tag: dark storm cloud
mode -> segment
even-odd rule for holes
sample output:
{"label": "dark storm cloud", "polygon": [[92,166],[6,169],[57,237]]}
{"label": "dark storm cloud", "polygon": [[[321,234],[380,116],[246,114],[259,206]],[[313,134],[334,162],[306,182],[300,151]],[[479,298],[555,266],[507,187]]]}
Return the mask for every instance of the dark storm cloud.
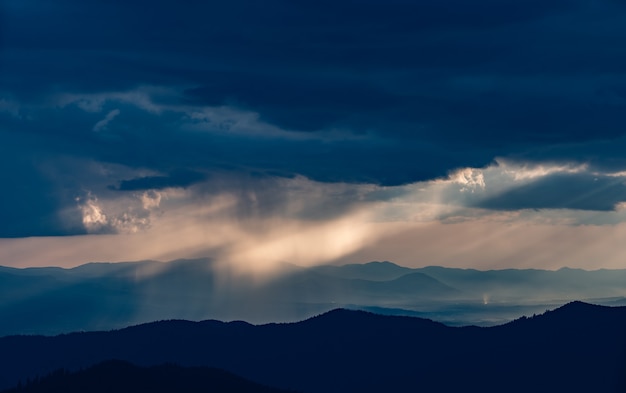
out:
{"label": "dark storm cloud", "polygon": [[515,187],[500,194],[486,199],[477,204],[477,207],[499,210],[544,209],[570,209],[600,211],[608,211],[615,210],[617,204],[626,200],[626,185],[622,177],[598,176],[587,174],[556,174],[546,176],[519,187]]}
{"label": "dark storm cloud", "polygon": [[[173,175],[219,171],[248,174],[301,175],[324,182],[359,182],[396,185],[440,177],[457,167],[485,167],[496,157],[516,157],[523,161],[585,162],[596,168],[626,169],[622,151],[607,141],[623,141],[626,98],[624,5],[617,1],[554,0],[515,0],[327,1],[307,2],[238,0],[225,2],[188,1],[183,5],[170,1],[9,0],[0,4],[0,124],[5,165],[1,179],[14,194],[0,198],[2,217],[23,217],[18,235],[28,234],[36,221],[44,228],[75,204],[74,198],[82,193],[79,182],[48,177],[27,156],[45,157],[47,167],[62,156],[107,163],[166,174],[133,178],[120,174],[101,180],[97,172],[74,168],[102,188],[115,183],[121,191],[189,185],[201,180]],[[198,125],[193,113],[208,107],[225,107],[242,112],[220,122],[211,118],[201,131],[184,128]],[[55,98],[64,94],[109,95],[100,101],[64,103]],[[231,132],[231,122],[254,113],[262,131],[248,120],[245,132]],[[62,234],[69,231],[58,225],[49,233]],[[119,92],[138,92],[144,96],[120,96]],[[597,206],[609,206],[611,201],[600,199]],[[590,199],[585,206],[596,209]]]}
{"label": "dark storm cloud", "polygon": [[121,181],[118,187],[113,186],[110,188],[121,191],[130,191],[156,189],[161,189],[173,187],[187,187],[203,180],[207,177],[201,173],[185,170],[176,170],[167,176],[148,176]]}
{"label": "dark storm cloud", "polygon": [[209,105],[233,105],[258,111],[262,119],[285,128],[306,131],[316,131],[334,124],[339,126],[346,116],[361,116],[372,111],[379,111],[399,104],[407,98],[391,94],[381,89],[370,86],[364,83],[358,83],[325,77],[321,78],[310,78],[305,80],[291,76],[269,76],[230,72],[232,73],[215,73],[214,80],[201,87],[190,89],[185,92],[189,103]]}
{"label": "dark storm cloud", "polygon": [[22,168],[23,162],[14,161],[10,163],[13,169],[1,171],[0,180],[3,185],[0,197],[2,222],[0,226],[0,237],[13,237],[78,234],[86,233],[78,217],[74,217],[74,226],[68,224],[59,213],[63,206],[59,201],[53,190],[53,185],[39,173],[31,168]]}
{"label": "dark storm cloud", "polygon": [[14,237],[82,234],[86,233],[79,214],[73,214],[65,208],[74,205],[73,197],[64,194],[64,190],[59,188],[56,183],[46,176],[41,169],[45,161],[45,150],[33,145],[32,141],[27,138],[12,135],[4,131],[0,131],[0,162],[0,237]]}
{"label": "dark storm cloud", "polygon": [[[467,143],[488,147],[481,162],[488,162],[494,154],[513,153],[530,145],[589,139],[593,128],[596,137],[612,137],[623,132],[615,122],[624,104],[611,105],[606,102],[626,87],[618,77],[597,81],[594,76],[622,72],[626,59],[615,46],[626,33],[610,16],[618,5],[603,1],[593,5],[577,1],[525,2],[484,0],[470,3],[461,1],[317,2],[308,4],[272,1],[259,4],[249,1],[221,2],[192,2],[181,8],[170,2],[156,2],[147,7],[144,2],[81,2],[65,1],[53,7],[30,0],[25,6],[8,6],[13,22],[8,24],[4,62],[6,86],[13,85],[18,94],[30,89],[55,88],[83,91],[126,89],[142,84],[197,86],[187,90],[187,102],[214,105],[229,104],[256,111],[265,120],[284,128],[314,131],[338,126],[356,133],[370,131],[386,139],[407,139],[412,143],[434,140],[436,144]],[[578,93],[583,97],[573,97],[567,86],[586,84]],[[557,76],[561,84],[549,82]]]}

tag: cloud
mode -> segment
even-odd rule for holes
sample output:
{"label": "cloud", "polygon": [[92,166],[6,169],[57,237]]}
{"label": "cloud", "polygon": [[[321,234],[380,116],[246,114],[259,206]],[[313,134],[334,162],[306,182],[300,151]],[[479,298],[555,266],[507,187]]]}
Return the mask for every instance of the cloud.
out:
{"label": "cloud", "polygon": [[127,180],[122,180],[119,185],[119,187],[111,187],[114,189],[121,191],[152,190],[155,190],[174,187],[186,187],[199,182],[205,179],[206,175],[197,172],[186,170],[175,170],[167,176],[148,176]]}
{"label": "cloud", "polygon": [[99,121],[94,125],[93,130],[95,132],[99,132],[105,129],[108,124],[109,123],[116,117],[120,114],[120,110],[119,109],[115,109],[111,111],[105,116],[105,118]]}
{"label": "cloud", "polygon": [[[442,223],[469,231],[473,222],[483,227],[488,238],[494,221],[500,225],[617,226],[624,220],[622,171],[626,171],[624,115],[626,107],[625,58],[620,44],[626,39],[622,5],[610,0],[583,1],[435,0],[346,3],[322,1],[312,3],[192,2],[183,8],[166,1],[146,7],[141,1],[68,1],[52,6],[44,0],[30,0],[27,7],[12,2],[4,8],[0,62],[0,157],[0,214],[9,224],[0,225],[0,237],[69,235],[122,239],[129,256],[166,258],[208,251],[237,259],[307,259],[300,254],[311,253],[316,261],[354,255],[383,236],[374,228],[431,225],[443,236]],[[182,231],[190,240],[167,240],[168,233]],[[146,251],[155,238],[163,242],[153,251]]]}
{"label": "cloud", "polygon": [[0,194],[0,214],[2,218],[0,228],[0,237],[47,236],[55,236],[85,233],[81,223],[79,214],[74,214],[65,208],[74,204],[72,198],[65,198],[62,191],[57,186],[41,169],[41,164],[46,161],[42,154],[38,156],[39,150],[27,151],[28,143],[27,137],[12,140],[6,132],[0,131],[0,139],[7,142],[0,145],[0,182],[3,190]]}
{"label": "cloud", "polygon": [[[152,86],[141,86],[125,91],[108,91],[92,93],[67,93],[57,94],[52,97],[52,102],[60,108],[64,108],[71,105],[75,105],[86,112],[95,113],[101,112],[106,104],[113,102],[132,105],[143,110],[153,114],[158,114],[163,110],[161,106],[154,102],[154,99],[164,95],[171,95],[172,93],[168,88],[159,88]],[[116,117],[119,113],[119,110],[115,109],[106,116]],[[111,115],[116,110],[117,114]]]}
{"label": "cloud", "polygon": [[[304,265],[333,262],[357,262],[386,259],[411,266],[439,264],[463,267],[498,268],[505,259],[508,267],[559,268],[566,260],[567,265],[583,267],[618,267],[623,257],[613,251],[626,222],[626,212],[618,206],[617,211],[567,209],[564,214],[558,206],[545,206],[540,213],[516,204],[503,209],[474,205],[525,185],[535,185],[557,176],[574,183],[588,176],[588,168],[569,166],[525,166],[504,162],[490,167],[465,169],[450,174],[448,178],[399,186],[381,186],[366,184],[316,182],[303,177],[239,176],[227,171],[186,187],[124,191],[112,190],[103,185],[95,191],[85,192],[76,203],[87,235],[78,237],[19,239],[1,244],[0,259],[16,264],[42,263],[68,266],[95,260],[115,261],[148,259],[169,260],[184,257],[209,256],[222,263],[226,272],[263,275],[274,270],[284,261]],[[608,180],[621,181],[620,176],[605,176],[602,185],[609,185]],[[596,204],[584,207],[597,209]],[[570,192],[565,188],[561,196]]]}
{"label": "cloud", "polygon": [[363,197],[373,205],[369,208],[377,211],[376,219],[381,222],[425,222],[438,221],[450,223],[470,221],[496,217],[512,222],[521,221],[551,223],[558,225],[613,225],[625,220],[623,208],[625,182],[623,173],[599,173],[584,165],[543,164],[523,163],[501,160],[495,164],[482,168],[466,168],[451,172],[446,178],[394,187],[372,187]]}
{"label": "cloud", "polygon": [[[585,147],[622,136],[626,81],[621,74],[623,55],[612,42],[626,37],[626,29],[616,16],[623,7],[615,2],[528,1],[524,2],[481,0],[470,6],[461,1],[367,2],[355,9],[352,5],[329,3],[280,5],[281,15],[243,0],[227,4],[194,3],[181,9],[165,2],[152,7],[148,16],[140,2],[94,2],[89,8],[74,0],[53,9],[36,0],[37,7],[7,7],[11,17],[5,28],[9,45],[2,50],[3,85],[21,107],[30,106],[34,121],[19,128],[52,132],[61,140],[50,148],[74,145],[59,154],[91,154],[104,161],[165,172],[181,166],[193,171],[227,167],[303,176],[326,182],[366,182],[385,185],[399,185],[437,178],[459,168],[488,166],[497,157],[520,157],[541,162],[560,154],[565,162],[586,160]],[[592,160],[606,163],[620,161],[620,153],[607,149],[611,154],[593,154]],[[78,133],[87,123],[90,130],[107,126],[107,132],[87,138]],[[111,124],[99,113],[120,110],[125,113]],[[116,15],[116,29],[104,28],[112,15]],[[72,66],[90,71],[86,73],[71,73]],[[581,151],[565,148],[578,143]]]}
{"label": "cloud", "polygon": [[142,202],[142,205],[145,210],[149,210],[157,208],[160,206],[162,195],[158,192],[153,190],[149,190],[141,194],[140,198]]}
{"label": "cloud", "polygon": [[606,211],[615,210],[618,204],[626,200],[626,186],[625,179],[607,176],[595,176],[591,174],[555,174],[542,177],[537,180],[511,189],[499,194],[487,198],[478,203],[479,207],[498,210],[545,209],[568,209]]}
{"label": "cloud", "polygon": [[[80,205],[83,218],[82,221],[89,232],[99,231],[108,224],[108,220],[107,216],[103,213],[102,209],[98,204],[98,199],[94,197],[88,193],[86,200]],[[80,198],[76,201],[80,203]]]}
{"label": "cloud", "polygon": [[82,217],[82,222],[86,232],[90,234],[131,234],[141,232],[150,228],[154,218],[160,214],[161,193],[153,190],[138,194],[134,194],[121,198],[108,198],[103,201],[91,192],[86,192],[84,196],[75,198]]}

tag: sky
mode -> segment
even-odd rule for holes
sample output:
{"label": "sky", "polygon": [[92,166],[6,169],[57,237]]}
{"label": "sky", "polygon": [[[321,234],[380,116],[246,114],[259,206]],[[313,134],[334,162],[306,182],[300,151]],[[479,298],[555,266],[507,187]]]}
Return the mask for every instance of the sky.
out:
{"label": "sky", "polygon": [[235,269],[262,271],[286,262],[304,265],[388,260],[407,266],[439,265],[485,269],[520,268],[626,268],[626,51],[626,3],[616,0],[490,0],[232,1],[0,0],[0,266],[75,266],[86,262],[211,257]]}

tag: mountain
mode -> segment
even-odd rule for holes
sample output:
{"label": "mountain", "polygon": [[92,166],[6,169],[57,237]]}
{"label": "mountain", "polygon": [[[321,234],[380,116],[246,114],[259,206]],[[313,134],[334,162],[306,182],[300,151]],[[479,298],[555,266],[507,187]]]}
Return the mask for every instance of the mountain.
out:
{"label": "mountain", "polygon": [[430,320],[412,317],[384,316],[361,311],[338,309],[297,323],[254,325],[243,322],[226,323],[215,321],[193,322],[176,320],[150,323],[114,331],[77,333],[52,337],[34,336],[13,336],[0,338],[0,387],[7,387],[37,375],[43,375],[60,368],[75,370],[109,359],[119,359],[143,366],[172,362],[185,366],[204,366],[220,368],[265,385],[305,392],[455,391],[510,392],[549,392],[558,391],[581,392],[625,392],[626,385],[626,307],[605,307],[576,302],[534,317],[520,319],[495,327],[450,327]]}
{"label": "mountain", "polygon": [[458,294],[457,290],[423,273],[410,273],[388,281],[345,278],[326,276],[315,271],[306,270],[279,279],[266,285],[260,292],[269,294],[275,299],[283,299],[287,298],[299,302],[323,302],[348,303],[353,302],[367,304],[378,301],[383,301],[390,303],[402,301],[406,298],[448,298]]}
{"label": "mountain", "polygon": [[[6,268],[0,269],[0,321],[0,336],[11,334],[55,334],[77,330],[97,330],[117,328],[160,319],[179,319],[200,320],[209,318],[229,320],[244,319],[259,323],[275,321],[294,321],[347,304],[365,306],[383,304],[387,306],[417,299],[447,299],[457,295],[458,291],[426,275],[388,263],[380,266],[396,271],[407,271],[411,274],[388,280],[369,280],[320,274],[323,269],[293,269],[288,273],[260,283],[248,282],[239,277],[225,277],[215,270],[213,261],[206,259],[172,261],[168,263],[148,261],[133,263],[92,263],[69,269],[47,268],[14,269]],[[364,266],[366,273],[358,273],[358,266],[345,268],[360,277],[380,271],[374,263]]]}
{"label": "mountain", "polygon": [[511,269],[480,271],[473,269],[460,269],[432,266],[423,268],[415,269],[415,271],[421,272],[465,292],[477,295],[486,294],[495,299],[505,299],[519,297],[530,299],[562,299],[571,300],[583,298],[588,299],[596,297],[621,297],[626,296],[626,269],[616,270],[603,269],[592,271],[577,269],[564,268],[554,271],[531,269]]}
{"label": "mountain", "polygon": [[110,392],[123,393],[149,392],[154,393],[168,393],[172,392],[187,393],[221,392],[244,393],[286,393],[286,390],[276,389],[255,383],[219,369],[203,367],[182,367],[170,364],[148,367],[139,367],[123,361],[115,360],[109,360],[83,370],[72,372],[60,369],[43,377],[21,383],[17,387],[2,391],[2,393],[52,393],[56,392],[71,393],[106,393]]}
{"label": "mountain", "polygon": [[413,273],[412,269],[396,265],[388,261],[380,262],[376,261],[363,264],[349,264],[340,266],[328,265],[323,265],[310,268],[314,271],[327,276],[349,279],[358,279],[374,281],[384,281],[393,280],[401,277],[406,274]]}
{"label": "mountain", "polygon": [[108,330],[162,319],[210,320],[246,320],[253,323],[290,322],[304,319],[339,307],[370,310],[388,314],[420,315],[456,326],[474,324],[485,326],[503,323],[525,314],[533,314],[579,299],[601,304],[623,305],[626,295],[626,270],[606,270],[588,271],[573,269],[554,271],[509,269],[485,271],[436,267],[411,269],[388,262],[373,262],[360,265],[301,267],[286,265],[281,274],[259,281],[249,277],[224,274],[211,259],[191,259],[164,263],[152,261],[117,263],[90,263],[70,269],[52,268],[0,269],[0,336],[12,334],[56,334],[80,330]]}

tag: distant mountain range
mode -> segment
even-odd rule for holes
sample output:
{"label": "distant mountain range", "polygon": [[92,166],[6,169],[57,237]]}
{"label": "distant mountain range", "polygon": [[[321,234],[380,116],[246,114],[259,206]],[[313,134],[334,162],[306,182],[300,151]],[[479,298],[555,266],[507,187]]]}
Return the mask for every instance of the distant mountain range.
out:
{"label": "distant mountain range", "polygon": [[304,392],[383,392],[426,391],[450,392],[467,391],[496,392],[626,392],[626,307],[607,307],[574,302],[531,318],[522,318],[497,327],[451,327],[422,318],[377,315],[369,312],[338,309],[297,323],[254,325],[243,322],[226,323],[215,321],[193,322],[178,320],[156,322],[107,332],[74,333],[52,337],[36,336],[12,336],[0,338],[0,388],[6,388],[58,369],[77,370],[110,359],[120,359],[143,367],[173,362],[185,367],[198,366],[219,368],[264,385]]}
{"label": "distant mountain range", "polygon": [[201,320],[205,319],[242,320],[257,323],[297,321],[339,307],[367,310],[385,314],[423,316],[457,326],[470,324],[492,325],[509,321],[522,315],[532,315],[577,299],[600,304],[626,305],[626,270],[604,270],[590,271],[567,269],[555,271],[533,270],[500,270],[484,271],[435,267],[411,269],[386,262],[305,268],[292,265],[285,266],[284,273],[264,281],[220,274],[210,259],[195,259],[164,263],[151,261],[120,263],[91,263],[71,269],[51,268],[35,268],[19,269],[0,267],[0,336],[11,334],[55,334],[80,330],[107,330],[156,320],[171,319]]}

